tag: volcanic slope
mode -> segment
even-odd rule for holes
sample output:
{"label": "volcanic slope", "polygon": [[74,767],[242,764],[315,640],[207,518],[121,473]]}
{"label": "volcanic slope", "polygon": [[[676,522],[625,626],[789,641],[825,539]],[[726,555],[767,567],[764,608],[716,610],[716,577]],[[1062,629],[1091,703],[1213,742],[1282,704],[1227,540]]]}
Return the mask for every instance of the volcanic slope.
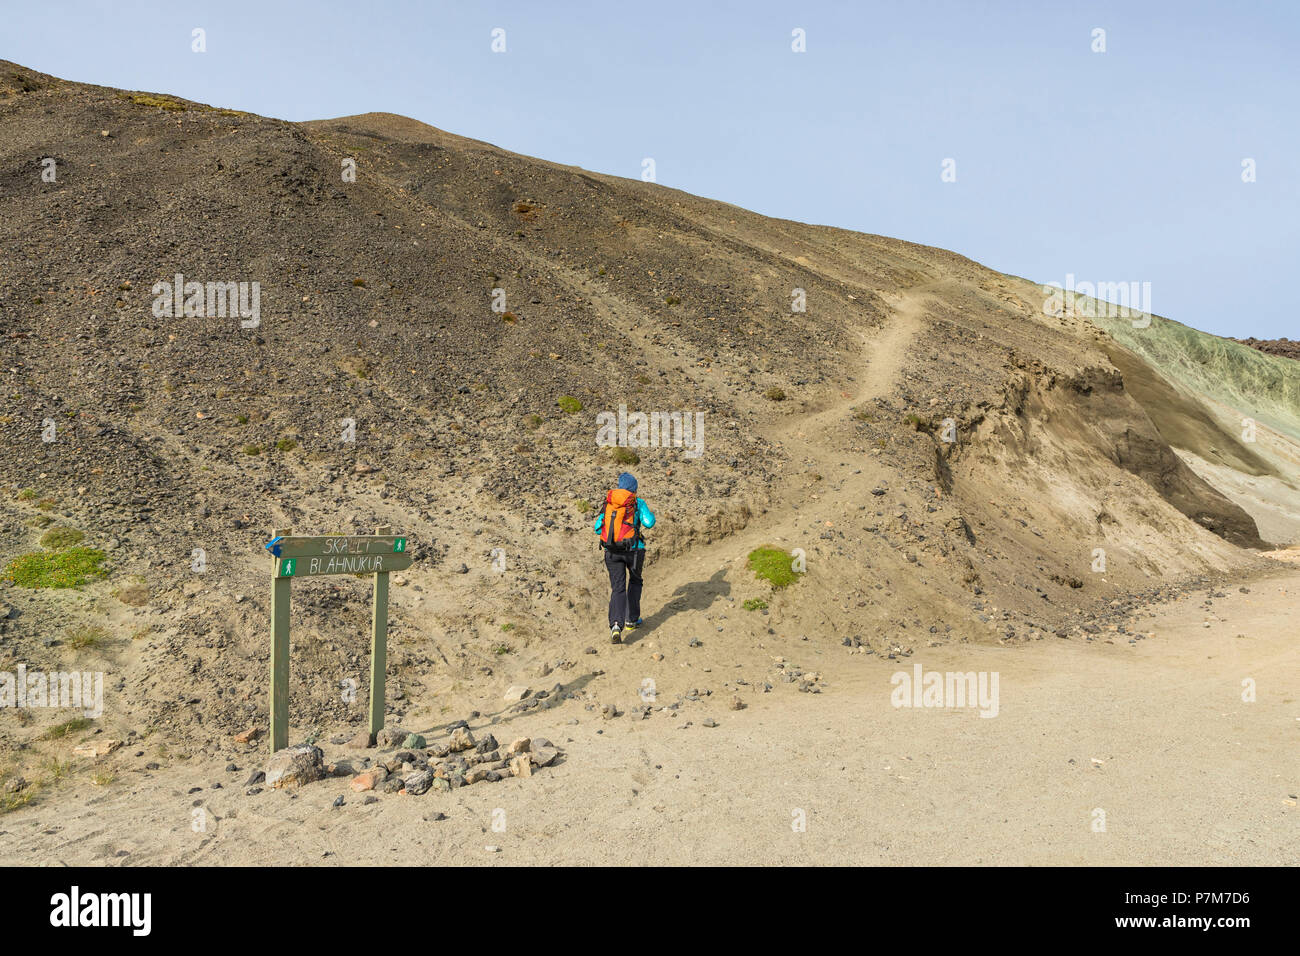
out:
{"label": "volcanic slope", "polygon": [[[436,720],[491,698],[517,677],[576,660],[603,635],[607,586],[592,532],[593,509],[620,470],[632,469],[660,520],[651,535],[646,616],[656,640],[687,640],[701,626],[726,629],[708,653],[739,662],[773,637],[832,645],[855,638],[884,656],[936,642],[1020,642],[1116,627],[1136,601],[1264,566],[1255,520],[1180,460],[1109,356],[1116,342],[1093,323],[1046,315],[1023,285],[953,253],[892,239],[774,219],[663,187],[535,160],[385,113],[297,124],[150,94],[71,83],[0,62],[0,306],[5,384],[0,400],[3,560],[38,550],[49,526],[71,526],[108,555],[109,576],[66,591],[5,587],[3,663],[55,670],[100,663],[115,677],[110,732],[160,733],[215,754],[235,731],[265,720],[269,564],[260,547],[273,530],[360,533],[386,525],[407,533],[417,562],[393,591],[390,670],[392,720]],[[292,714],[297,732],[362,723],[366,702],[340,699],[339,681],[366,683],[368,582],[337,578],[295,585]],[[628,411],[703,414],[702,455],[678,447],[598,448],[596,414]],[[156,315],[156,286],[179,274],[189,283],[259,283],[257,327],[230,315]],[[764,543],[804,552],[808,574],[777,592],[745,568],[745,554]],[[41,719],[2,727],[9,745],[37,738]],[[87,626],[107,635],[90,646],[59,637]]]}

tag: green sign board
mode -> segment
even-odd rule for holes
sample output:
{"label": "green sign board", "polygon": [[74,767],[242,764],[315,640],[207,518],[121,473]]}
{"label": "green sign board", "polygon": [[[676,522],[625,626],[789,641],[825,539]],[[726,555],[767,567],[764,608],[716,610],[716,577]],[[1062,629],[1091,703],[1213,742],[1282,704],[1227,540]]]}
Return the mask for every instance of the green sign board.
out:
{"label": "green sign board", "polygon": [[405,553],[349,554],[317,554],[277,559],[276,577],[301,577],[340,574],[364,574],[405,570],[412,565],[412,557]]}
{"label": "green sign board", "polygon": [[390,554],[404,554],[407,550],[407,540],[406,536],[382,535],[356,536],[285,536],[276,538],[265,547],[277,558],[296,558],[310,556],[344,556]]}
{"label": "green sign board", "polygon": [[373,574],[374,598],[372,614],[369,732],[372,739],[384,725],[387,621],[388,613],[388,572],[407,569],[413,562],[407,550],[407,537],[389,534],[390,528],[379,528],[374,536],[290,536],[288,532],[279,532],[264,546],[274,559],[271,604],[271,634],[270,747],[272,753],[287,746],[288,737],[290,585],[294,578],[338,574]]}

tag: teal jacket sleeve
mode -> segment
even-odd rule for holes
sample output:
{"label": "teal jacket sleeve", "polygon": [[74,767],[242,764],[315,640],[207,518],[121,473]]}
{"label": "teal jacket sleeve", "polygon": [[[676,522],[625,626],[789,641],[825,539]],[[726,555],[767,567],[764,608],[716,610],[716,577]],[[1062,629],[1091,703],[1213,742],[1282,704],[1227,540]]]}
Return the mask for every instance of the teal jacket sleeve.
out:
{"label": "teal jacket sleeve", "polygon": [[603,525],[604,512],[603,510],[598,513],[594,526],[594,531],[599,534]]}

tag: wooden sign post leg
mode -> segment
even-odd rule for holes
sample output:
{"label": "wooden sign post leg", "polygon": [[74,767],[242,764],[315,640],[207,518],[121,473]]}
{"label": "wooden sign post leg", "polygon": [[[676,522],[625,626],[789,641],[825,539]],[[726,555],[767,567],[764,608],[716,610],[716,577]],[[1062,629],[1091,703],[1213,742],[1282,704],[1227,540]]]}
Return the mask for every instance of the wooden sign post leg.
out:
{"label": "wooden sign post leg", "polygon": [[[273,577],[271,601],[270,706],[270,722],[269,745],[272,753],[288,746],[288,735],[290,597],[291,578]],[[275,536],[288,535],[289,530],[273,532]]]}
{"label": "wooden sign post leg", "polygon": [[[372,616],[372,628],[369,733],[373,741],[384,726],[385,714],[386,639],[387,633],[389,571],[374,573],[374,600]],[[391,529],[381,527],[376,533],[380,535],[387,535]]]}

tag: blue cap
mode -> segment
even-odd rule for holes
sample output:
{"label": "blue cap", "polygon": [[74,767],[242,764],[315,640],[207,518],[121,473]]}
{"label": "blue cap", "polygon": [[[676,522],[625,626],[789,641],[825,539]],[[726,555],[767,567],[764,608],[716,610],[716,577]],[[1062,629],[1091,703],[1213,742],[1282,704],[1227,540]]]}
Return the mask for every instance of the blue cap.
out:
{"label": "blue cap", "polygon": [[619,475],[617,484],[619,489],[635,492],[637,489],[637,481],[635,477],[629,473],[625,472]]}

